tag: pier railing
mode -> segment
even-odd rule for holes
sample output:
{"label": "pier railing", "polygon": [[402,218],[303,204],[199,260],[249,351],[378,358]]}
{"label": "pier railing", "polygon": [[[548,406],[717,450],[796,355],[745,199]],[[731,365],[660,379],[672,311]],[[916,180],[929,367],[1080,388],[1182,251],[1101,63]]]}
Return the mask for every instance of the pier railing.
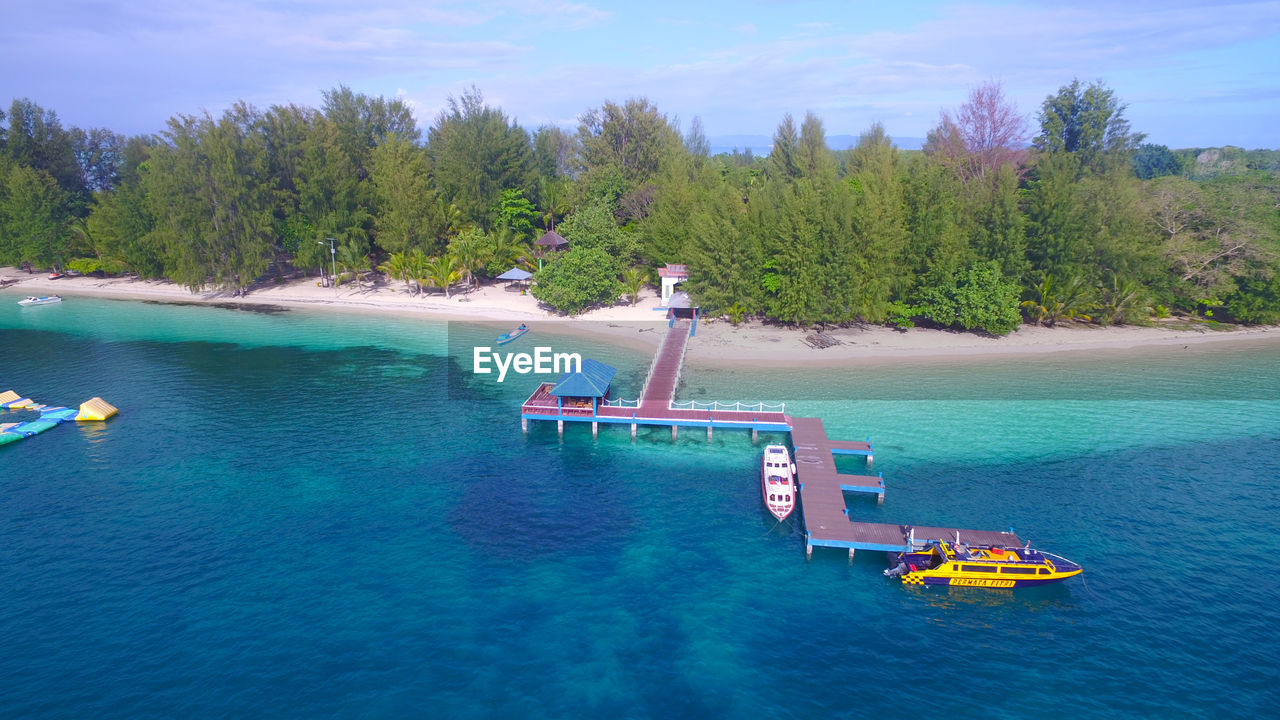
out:
{"label": "pier railing", "polygon": [[604,400],[600,403],[602,407],[611,407],[637,409],[640,407],[640,400],[627,400],[619,398],[620,399],[614,399]]}
{"label": "pier railing", "polygon": [[[687,410],[721,412],[758,412],[785,413],[785,403],[748,403],[736,402],[730,403],[714,401],[710,402],[687,401],[683,402],[673,402],[668,406],[673,410]],[[639,399],[629,400],[619,398],[600,401],[600,406],[617,408],[638,409],[642,403]]]}
{"label": "pier railing", "polygon": [[686,401],[686,402],[673,402],[669,405],[672,409],[689,410],[701,410],[723,412],[772,412],[785,413],[785,403],[758,403],[750,404],[738,402],[731,403]]}

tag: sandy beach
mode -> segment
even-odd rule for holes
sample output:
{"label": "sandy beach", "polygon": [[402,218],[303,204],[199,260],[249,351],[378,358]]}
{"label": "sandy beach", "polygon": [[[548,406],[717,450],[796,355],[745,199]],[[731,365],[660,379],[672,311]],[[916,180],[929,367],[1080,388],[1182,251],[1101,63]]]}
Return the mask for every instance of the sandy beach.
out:
{"label": "sandy beach", "polygon": [[[960,361],[1023,354],[1119,351],[1151,346],[1187,347],[1207,343],[1280,344],[1280,327],[1262,327],[1216,330],[1182,321],[1154,327],[1102,327],[1077,323],[1049,329],[1026,325],[1010,335],[997,338],[970,333],[918,328],[905,331],[873,326],[829,329],[825,333],[840,344],[818,350],[803,342],[814,330],[750,323],[735,326],[720,318],[701,319],[696,340],[689,345],[687,360],[702,365],[745,366],[832,367],[904,360]],[[504,284],[488,284],[468,293],[454,293],[447,299],[439,291],[414,295],[401,282],[360,288],[350,284],[336,288],[320,286],[313,277],[256,288],[240,298],[220,291],[193,292],[169,282],[121,278],[67,277],[51,280],[46,273],[27,273],[11,267],[0,267],[0,282],[12,281],[2,289],[24,295],[58,295],[175,302],[258,305],[417,315],[442,320],[506,323],[554,323],[554,333],[602,335],[635,348],[652,348],[658,343],[664,323],[655,292],[648,288],[635,306],[625,304],[593,310],[571,319],[542,308],[533,296],[509,290]]]}

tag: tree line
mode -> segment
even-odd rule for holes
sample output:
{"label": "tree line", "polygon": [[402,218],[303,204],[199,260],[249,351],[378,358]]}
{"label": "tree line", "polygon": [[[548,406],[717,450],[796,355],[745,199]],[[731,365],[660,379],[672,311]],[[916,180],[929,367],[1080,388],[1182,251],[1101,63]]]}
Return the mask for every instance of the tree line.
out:
{"label": "tree line", "polygon": [[[1032,123],[991,83],[975,89],[961,107],[942,112],[922,151],[904,152],[875,124],[848,150],[831,151],[819,116],[782,117],[768,156],[736,151],[714,156],[697,116],[686,130],[643,97],[584,111],[575,132],[551,125],[527,131],[473,88],[450,100],[424,134],[406,104],[340,87],[324,93],[322,107],[236,105],[221,114],[174,115],[160,134],[128,138],[105,129],[63,128],[56,114],[22,98],[0,113],[0,262],[168,279],[194,289],[214,287],[235,291],[292,268],[319,273],[340,265],[339,278],[358,282],[375,268],[413,292],[470,284],[520,265],[536,269],[534,295],[557,310],[572,313],[637,294],[664,262],[689,266],[688,291],[707,312],[801,324],[862,322],[953,327],[1003,334],[1026,322],[1052,325],[1067,318],[1110,324],[1142,321],[1176,312],[1244,323],[1280,323],[1280,153],[1229,148],[1177,150],[1150,144],[1128,124],[1123,103],[1103,83],[1073,81],[1046,97]],[[537,253],[531,241],[551,229],[569,240],[568,252]]]}

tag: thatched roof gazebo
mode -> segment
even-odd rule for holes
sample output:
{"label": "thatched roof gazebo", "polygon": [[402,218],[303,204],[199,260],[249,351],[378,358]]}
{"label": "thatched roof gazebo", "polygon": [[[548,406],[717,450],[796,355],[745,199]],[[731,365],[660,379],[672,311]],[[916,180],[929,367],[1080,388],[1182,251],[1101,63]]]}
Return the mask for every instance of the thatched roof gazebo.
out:
{"label": "thatched roof gazebo", "polygon": [[537,252],[539,271],[542,267],[542,259],[544,254],[548,251],[556,251],[564,249],[568,243],[566,239],[553,230],[547,232],[534,242]]}
{"label": "thatched roof gazebo", "polygon": [[535,241],[535,245],[552,250],[559,250],[569,243],[567,240],[554,231],[549,231]]}

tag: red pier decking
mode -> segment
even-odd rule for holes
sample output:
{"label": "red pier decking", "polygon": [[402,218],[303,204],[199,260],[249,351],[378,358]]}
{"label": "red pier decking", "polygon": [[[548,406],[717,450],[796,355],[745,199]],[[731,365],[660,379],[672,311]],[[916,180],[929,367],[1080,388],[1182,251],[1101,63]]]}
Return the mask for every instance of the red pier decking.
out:
{"label": "red pier decking", "polygon": [[975,544],[1020,545],[1013,533],[858,522],[850,521],[844,492],[876,493],[878,503],[883,503],[884,483],[880,476],[844,474],[836,471],[833,454],[861,454],[871,460],[872,450],[870,443],[828,440],[821,418],[791,418],[792,440],[800,488],[799,497],[806,530],[806,554],[811,555],[814,546],[848,548],[851,557],[856,549],[905,552],[913,543],[933,539],[953,539],[958,532],[963,540]]}
{"label": "red pier decking", "polygon": [[669,328],[662,345],[656,355],[645,383],[640,399],[639,411],[646,415],[667,410],[673,401],[689,337],[690,320],[676,320]]}

